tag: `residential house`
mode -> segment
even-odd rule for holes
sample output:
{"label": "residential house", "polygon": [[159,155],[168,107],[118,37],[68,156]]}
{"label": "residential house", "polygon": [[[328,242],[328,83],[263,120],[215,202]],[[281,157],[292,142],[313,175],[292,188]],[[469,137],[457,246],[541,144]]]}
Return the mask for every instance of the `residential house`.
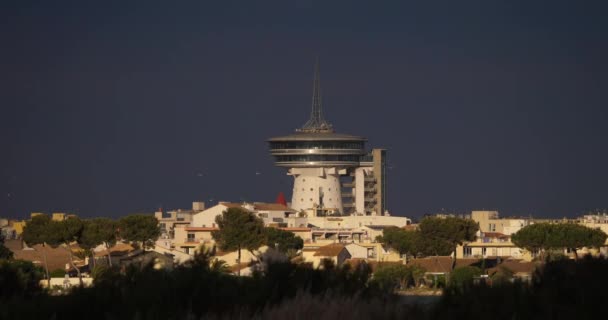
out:
{"label": "residential house", "polygon": [[161,230],[161,239],[173,239],[175,236],[175,228],[179,226],[187,226],[191,224],[194,215],[204,211],[205,206],[204,202],[193,202],[192,209],[182,209],[167,211],[160,210],[155,212],[155,216],[159,222],[159,226]]}
{"label": "residential house", "polygon": [[499,232],[486,232],[478,231],[476,240],[472,242],[467,242],[462,245],[459,245],[456,250],[456,256],[458,259],[467,258],[483,258],[496,257],[524,259],[529,261],[533,258],[531,254],[525,250],[516,246],[511,240],[511,235],[507,235]]}
{"label": "residential house", "polygon": [[516,259],[508,259],[500,262],[495,266],[487,269],[487,274],[491,277],[500,272],[504,269],[508,270],[508,272],[512,273],[512,278],[517,279],[528,282],[531,281],[534,271],[541,265],[537,262],[533,262]]}
{"label": "residential house", "polygon": [[318,247],[312,246],[305,246],[302,250],[302,255],[305,261],[313,263],[311,264],[316,268],[322,265],[322,260],[329,260],[333,262],[336,266],[342,265],[346,260],[352,258],[349,252],[343,244],[337,243],[327,245]]}
{"label": "residential house", "polygon": [[203,227],[181,226],[177,226],[175,229],[175,236],[173,246],[176,250],[179,250],[191,255],[195,253],[195,251],[202,247],[212,248],[215,243],[212,236],[212,232],[219,230],[217,227]]}

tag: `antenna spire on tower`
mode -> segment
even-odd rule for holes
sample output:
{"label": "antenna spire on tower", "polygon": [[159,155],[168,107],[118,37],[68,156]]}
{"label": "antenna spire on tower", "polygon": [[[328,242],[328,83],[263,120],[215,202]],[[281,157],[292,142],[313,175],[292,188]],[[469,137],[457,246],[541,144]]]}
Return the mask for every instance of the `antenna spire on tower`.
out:
{"label": "antenna spire on tower", "polygon": [[299,131],[308,132],[333,132],[332,125],[323,118],[322,111],[322,102],[320,82],[320,64],[318,56],[315,62],[315,71],[313,85],[313,91],[312,104],[311,117],[303,126]]}

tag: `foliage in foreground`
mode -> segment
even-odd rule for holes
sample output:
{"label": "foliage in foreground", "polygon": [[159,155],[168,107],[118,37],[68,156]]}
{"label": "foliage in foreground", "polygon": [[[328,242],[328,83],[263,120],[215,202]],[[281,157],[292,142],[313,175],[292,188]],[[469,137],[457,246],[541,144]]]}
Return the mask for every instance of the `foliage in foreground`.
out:
{"label": "foliage in foreground", "polygon": [[[133,319],[275,319],[292,318],[297,315],[304,319],[363,319],[368,318],[387,319],[474,319],[487,318],[490,314],[492,319],[590,319],[602,311],[608,280],[603,274],[608,268],[608,259],[586,257],[578,261],[560,260],[549,262],[535,274],[531,283],[503,281],[494,286],[476,285],[470,282],[477,270],[462,268],[461,281],[451,280],[443,296],[429,298],[392,295],[392,288],[383,291],[370,276],[370,268],[363,263],[354,269],[347,265],[340,268],[326,263],[323,269],[313,269],[305,264],[297,265],[288,262],[269,264],[267,268],[251,277],[236,277],[211,268],[209,255],[201,254],[193,262],[170,271],[155,270],[150,266],[141,267],[131,266],[124,273],[108,266],[96,276],[94,288],[75,288],[66,296],[51,296],[44,293],[35,285],[40,278],[22,282],[33,284],[30,288],[15,286],[22,293],[13,295],[5,289],[0,312],[0,319]],[[16,263],[10,261],[0,264],[1,287],[6,287],[11,276],[27,270],[7,263]],[[435,302],[427,304],[416,304],[425,301]]]}
{"label": "foliage in foreground", "polygon": [[76,288],[64,296],[42,295],[35,300],[17,299],[12,302],[9,307],[0,309],[0,319],[45,319],[49,318],[66,319],[81,318],[85,313],[88,319],[182,319],[188,317],[201,317],[205,315],[215,315],[230,314],[236,310],[245,314],[252,315],[286,300],[293,298],[298,293],[315,295],[331,293],[341,297],[360,296],[365,298],[384,295],[375,288],[369,286],[370,269],[364,263],[352,270],[350,266],[336,267],[326,263],[324,270],[314,269],[305,264],[298,265],[287,262],[270,264],[267,269],[250,277],[236,277],[213,268],[209,256],[202,253],[191,263],[176,268],[172,271],[156,270],[150,265],[145,267],[131,266],[121,273],[117,268],[106,267],[95,274],[94,288]]}
{"label": "foliage in foreground", "polygon": [[604,258],[594,258],[587,256],[577,261],[571,260],[558,260],[549,262],[542,268],[537,269],[531,284],[519,281],[511,282],[500,282],[492,287],[484,285],[467,286],[457,290],[448,288],[440,302],[432,311],[432,318],[476,319],[485,318],[490,314],[492,319],[581,319],[603,318],[603,312],[602,307],[607,299],[608,278],[603,275],[608,268],[608,261]]}

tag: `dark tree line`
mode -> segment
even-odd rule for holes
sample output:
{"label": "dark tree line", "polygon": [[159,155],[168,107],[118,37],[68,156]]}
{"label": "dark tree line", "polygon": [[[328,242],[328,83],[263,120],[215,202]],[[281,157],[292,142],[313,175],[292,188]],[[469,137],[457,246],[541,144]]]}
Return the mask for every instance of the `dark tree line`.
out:
{"label": "dark tree line", "polygon": [[[28,246],[41,245],[46,277],[50,284],[50,273],[48,269],[46,250],[46,246],[56,247],[63,246],[69,254],[71,266],[76,270],[82,284],[81,272],[74,264],[72,245],[76,242],[90,257],[93,253],[92,249],[103,244],[107,249],[114,245],[118,239],[140,244],[143,249],[153,244],[160,234],[160,230],[158,226],[158,221],[154,216],[146,215],[131,215],[123,217],[117,221],[105,218],[99,218],[83,220],[77,217],[69,217],[62,221],[54,221],[47,215],[37,215],[27,222],[22,235],[23,240]],[[111,260],[108,254],[108,260],[111,265]]]}
{"label": "dark tree line", "polygon": [[[478,273],[475,269],[465,269],[449,283],[442,297],[435,298],[435,303],[419,306],[407,297],[394,295],[392,283],[384,282],[379,269],[373,276],[370,267],[363,263],[353,267],[347,264],[338,268],[329,262],[319,269],[313,269],[310,265],[285,262],[270,264],[267,270],[255,273],[250,277],[239,277],[214,270],[207,254],[199,253],[194,260],[171,271],[154,269],[152,265],[142,266],[132,265],[122,272],[115,268],[110,268],[95,277],[94,286],[88,288],[76,287],[66,295],[52,296],[42,291],[38,283],[41,275],[32,264],[5,260],[0,261],[0,319],[131,319],[208,319],[292,318],[296,316],[317,319],[336,319],[340,314],[353,319],[375,318],[408,319],[481,319],[491,315],[491,319],[586,319],[602,317],[608,278],[603,276],[608,267],[607,259],[586,257],[579,260],[562,260],[548,262],[534,274],[531,284],[520,282],[505,282],[491,286],[473,283],[470,279]],[[396,269],[389,272],[404,272]]]}

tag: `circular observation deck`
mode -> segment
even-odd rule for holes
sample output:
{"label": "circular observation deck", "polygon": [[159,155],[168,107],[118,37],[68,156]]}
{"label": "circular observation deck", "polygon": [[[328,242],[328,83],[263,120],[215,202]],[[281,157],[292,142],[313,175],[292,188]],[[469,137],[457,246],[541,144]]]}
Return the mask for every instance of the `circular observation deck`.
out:
{"label": "circular observation deck", "polygon": [[277,166],[292,168],[297,167],[345,167],[358,166],[360,161],[360,157],[365,154],[365,146],[366,138],[355,136],[330,132],[297,132],[290,135],[268,139],[271,154],[273,155]]}

